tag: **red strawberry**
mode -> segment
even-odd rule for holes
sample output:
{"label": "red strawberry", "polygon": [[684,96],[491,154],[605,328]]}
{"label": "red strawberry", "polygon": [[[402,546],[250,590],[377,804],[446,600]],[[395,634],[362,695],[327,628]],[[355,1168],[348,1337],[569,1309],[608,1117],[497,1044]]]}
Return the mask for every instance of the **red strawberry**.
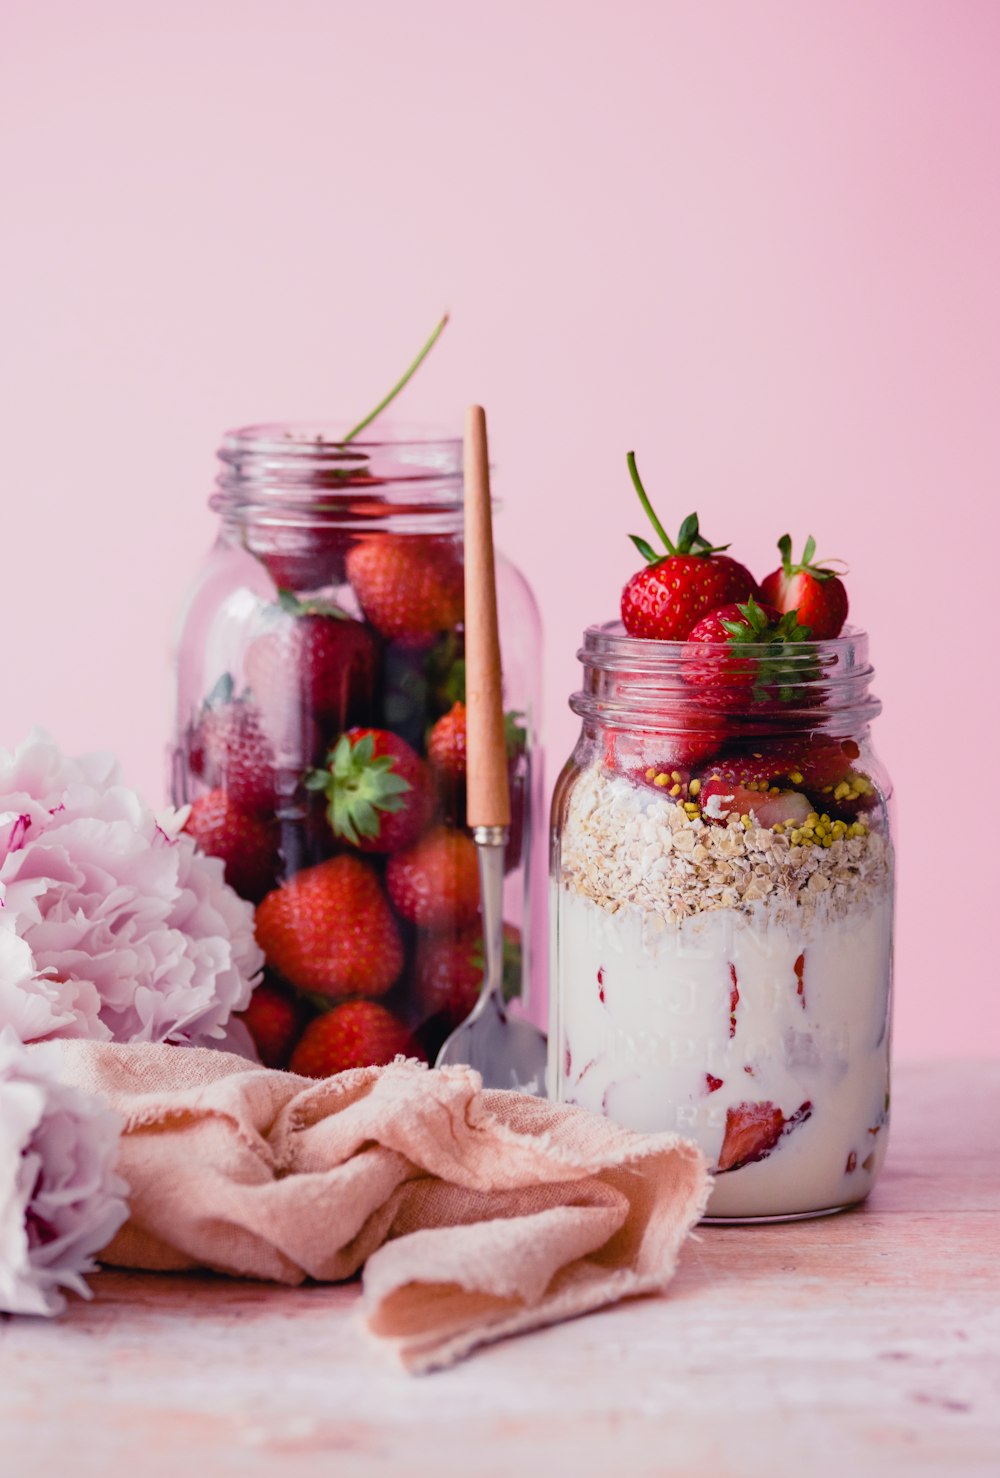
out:
{"label": "red strawberry", "polygon": [[390,1063],[398,1055],[423,1058],[424,1054],[403,1022],[384,1007],[372,1001],[351,1001],[338,1006],[314,1019],[306,1028],[291,1058],[290,1071],[304,1076],[324,1078],[349,1069]]}
{"label": "red strawberry", "polygon": [[429,762],[441,776],[454,781],[463,781],[466,773],[466,711],[464,702],[456,701],[448,712],[435,723],[428,738],[427,755]]}
{"label": "red strawberry", "polygon": [[782,567],[767,576],[761,586],[764,599],[783,613],[797,611],[799,621],[811,627],[813,640],[827,640],[838,636],[844,625],[848,612],[848,599],[845,587],[833,569],[814,562],[815,540],[809,535],[800,563],[793,563],[790,536],[786,534],[777,542],[782,558]]}
{"label": "red strawberry", "polygon": [[461,831],[442,826],[432,829],[412,847],[391,857],[387,868],[386,881],[391,900],[402,917],[425,928],[458,928],[474,919],[479,907],[478,852],[473,841]]}
{"label": "red strawberry", "polygon": [[802,673],[801,654],[794,649],[812,638],[809,628],[800,624],[794,612],[784,616],[770,606],[761,606],[751,595],[746,602],[724,605],[698,621],[687,638],[692,650],[684,657],[683,676],[697,691],[698,701],[722,710],[746,707],[750,702],[759,702],[777,693],[792,701],[795,680],[811,674]]}
{"label": "red strawberry", "polygon": [[807,1119],[811,1115],[812,1105],[806,1101],[787,1121],[780,1109],[771,1102],[745,1102],[728,1109],[724,1137],[717,1168],[719,1173],[740,1168],[745,1165],[766,1158],[783,1135]]}
{"label": "red strawberry", "polygon": [[[696,711],[688,718],[680,705],[673,718],[664,718],[664,733],[650,733],[626,731],[609,731],[605,744],[605,766],[615,772],[623,774],[637,783],[655,783],[657,787],[669,790],[674,783],[687,784],[691,770],[717,752],[726,738],[724,731]],[[668,777],[671,783],[657,778],[662,775]]]}
{"label": "red strawberry", "polygon": [[296,988],[319,995],[337,997],[359,994],[378,996],[390,990],[404,966],[400,935],[374,870],[354,855],[341,855],[302,871],[265,897],[256,913],[256,936],[270,966]]}
{"label": "red strawberry", "polygon": [[795,827],[801,826],[813,810],[812,803],[808,797],[800,792],[762,786],[755,789],[711,775],[700,781],[697,797],[704,818],[713,821],[725,822],[730,815],[754,815],[760,826],[768,828],[778,824]]}
{"label": "red strawberry", "polygon": [[629,472],[644,509],[668,553],[660,556],[644,538],[630,536],[648,564],[627,582],[621,598],[621,616],[627,632],[633,636],[666,640],[684,640],[702,615],[730,602],[743,601],[758,593],[755,580],[744,566],[720,552],[728,546],[713,546],[700,534],[697,515],[692,513],[683,521],[676,543],[670,540],[651,506],[636,469],[634,454],[628,453]]}
{"label": "red strawberry", "polygon": [[262,1063],[267,1067],[282,1068],[286,1066],[298,1031],[299,1011],[288,995],[266,980],[256,987],[246,1010],[237,1014],[247,1027],[253,1039]]}
{"label": "red strawberry", "polygon": [[224,860],[226,881],[245,898],[257,903],[273,885],[277,860],[273,830],[255,816],[243,810],[223,790],[215,789],[195,799],[184,827],[204,852]]}
{"label": "red strawberry", "polygon": [[341,583],[345,577],[345,560],[352,536],[342,528],[324,526],[258,525],[251,523],[246,533],[247,548],[263,563],[278,589],[296,593],[306,593]]}
{"label": "red strawberry", "polygon": [[[477,924],[456,935],[422,936],[418,938],[416,957],[415,994],[420,1007],[430,1016],[441,1014],[453,1025],[465,1019],[478,1000],[485,966],[482,928]],[[504,996],[507,1001],[520,994],[522,961],[520,932],[515,926],[504,923]]]}
{"label": "red strawberry", "polygon": [[811,734],[761,742],[750,751],[725,754],[707,767],[703,778],[717,777],[724,781],[753,789],[767,789],[784,781],[812,792],[836,785],[847,776],[860,751],[855,741],[850,739],[841,740],[824,734]]}
{"label": "red strawberry", "polygon": [[430,818],[434,802],[427,766],[403,739],[383,729],[352,728],[342,735],[327,757],[327,768],[309,773],[305,783],[309,790],[322,791],[327,800],[327,819],[334,833],[362,851],[385,853],[396,852],[414,843]]}
{"label": "red strawberry", "polygon": [[362,539],[347,555],[347,574],[365,616],[383,637],[405,644],[422,645],[461,622],[464,608],[464,571],[451,540],[437,537],[379,534]]}
{"label": "red strawberry", "polygon": [[296,746],[297,737],[311,718],[328,730],[338,731],[366,717],[374,707],[379,661],[378,641],[366,625],[349,617],[333,605],[316,602],[300,602],[285,593],[269,614],[269,628],[250,645],[244,661],[247,679],[269,727],[281,743]]}
{"label": "red strawberry", "polygon": [[254,814],[272,811],[275,803],[275,757],[273,749],[262,729],[260,711],[246,700],[224,699],[216,702],[209,701],[193,734],[189,752],[189,768],[210,786],[222,788],[242,808]]}

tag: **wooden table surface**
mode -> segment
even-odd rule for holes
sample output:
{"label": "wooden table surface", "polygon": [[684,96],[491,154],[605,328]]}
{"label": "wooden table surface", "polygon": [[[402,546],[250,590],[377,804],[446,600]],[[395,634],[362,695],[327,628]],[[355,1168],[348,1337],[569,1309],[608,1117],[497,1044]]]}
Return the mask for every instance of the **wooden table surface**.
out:
{"label": "wooden table surface", "polygon": [[899,1067],[894,1087],[892,1136],[886,1171],[866,1209],[816,1221],[750,1228],[704,1228],[687,1244],[669,1296],[622,1306],[485,1350],[454,1370],[416,1379],[401,1373],[356,1325],[357,1285],[287,1289],[207,1277],[102,1273],[91,1305],[76,1300],[62,1321],[0,1321],[0,1473],[6,1478],[39,1475],[256,1475],[537,1474],[778,1478],[782,1475],[1000,1475],[1000,1062]]}

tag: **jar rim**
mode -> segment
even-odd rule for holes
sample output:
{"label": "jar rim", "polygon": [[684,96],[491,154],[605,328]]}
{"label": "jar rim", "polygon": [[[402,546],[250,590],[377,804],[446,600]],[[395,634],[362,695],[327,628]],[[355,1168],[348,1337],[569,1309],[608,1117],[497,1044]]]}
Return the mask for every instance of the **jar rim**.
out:
{"label": "jar rim", "polygon": [[394,421],[380,422],[380,433],[355,437],[348,443],[342,439],[352,428],[347,421],[277,421],[246,424],[224,431],[218,457],[225,462],[238,455],[266,455],[313,460],[335,453],[348,457],[355,453],[369,455],[376,450],[410,448],[448,450],[461,465],[462,438],[458,435],[435,425]]}
{"label": "jar rim", "polygon": [[350,429],[346,422],[259,422],[226,431],[217,452],[219,467],[210,506],[236,525],[251,522],[372,529],[386,527],[426,532],[453,532],[463,513],[463,439],[431,426],[389,421],[379,424],[378,434],[343,441]]}
{"label": "jar rim", "polygon": [[[781,650],[779,679],[771,678],[772,687],[762,698],[742,682],[728,680],[724,667],[706,689],[692,684],[689,671],[692,658],[712,659],[712,647],[680,640],[659,640],[628,635],[619,619],[586,627],[577,657],[584,667],[584,688],[570,696],[570,708],[580,716],[608,727],[688,730],[738,723],[746,734],[767,733],[776,725],[809,728],[846,724],[851,730],[864,726],[881,712],[881,701],[869,691],[874,672],[868,657],[868,634],[853,625],[833,639],[797,643]],[[765,643],[741,643],[734,663],[774,662],[776,647]],[[717,649],[714,659],[729,660]],[[775,702],[774,689],[780,686],[780,700]]]}
{"label": "jar rim", "polygon": [[[578,660],[589,666],[611,671],[624,666],[667,670],[692,654],[692,645],[686,640],[671,640],[632,636],[619,619],[589,625],[584,629],[583,644],[577,652]],[[826,664],[848,661],[851,667],[868,663],[868,634],[863,628],[847,625],[837,637],[818,641],[796,642],[789,652],[790,657],[801,658],[803,662]],[[775,649],[765,643],[740,643],[739,655],[750,658],[767,655]]]}

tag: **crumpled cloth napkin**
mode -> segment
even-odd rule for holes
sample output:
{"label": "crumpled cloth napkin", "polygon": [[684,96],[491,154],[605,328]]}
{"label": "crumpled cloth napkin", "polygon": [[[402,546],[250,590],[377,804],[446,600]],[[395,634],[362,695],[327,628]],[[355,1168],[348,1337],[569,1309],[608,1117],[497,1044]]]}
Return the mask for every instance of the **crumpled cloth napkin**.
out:
{"label": "crumpled cloth napkin", "polygon": [[118,1168],[130,1187],[130,1219],[102,1254],[102,1261],[123,1267],[162,1270],[206,1269],[287,1284],[348,1279],[364,1267],[362,1313],[368,1329],[415,1372],[446,1366],[484,1343],[587,1312],[629,1296],[663,1291],[673,1273],[680,1245],[703,1212],[711,1183],[699,1148],[673,1134],[635,1134],[589,1112],[506,1091],[484,1091],[477,1073],[462,1066],[431,1071],[415,1061],[350,1071],[322,1081],[261,1068],[229,1053],[146,1044],[128,1046],[71,1040],[63,1043],[65,1079],[104,1098],[126,1121]]}

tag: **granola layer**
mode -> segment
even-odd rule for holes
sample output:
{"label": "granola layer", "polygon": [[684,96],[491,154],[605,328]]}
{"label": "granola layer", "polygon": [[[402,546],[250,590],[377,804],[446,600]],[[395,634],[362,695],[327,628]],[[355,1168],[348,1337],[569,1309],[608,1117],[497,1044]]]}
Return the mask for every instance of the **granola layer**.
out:
{"label": "granola layer", "polygon": [[789,835],[731,816],[725,826],[689,814],[681,805],[595,767],[581,774],[572,789],[561,844],[561,882],[611,912],[630,905],[667,922],[679,923],[699,913],[717,909],[756,910],[769,904],[777,913],[807,924],[816,912],[835,918],[867,905],[891,885],[892,848],[878,831],[834,838],[822,847],[797,844]]}

